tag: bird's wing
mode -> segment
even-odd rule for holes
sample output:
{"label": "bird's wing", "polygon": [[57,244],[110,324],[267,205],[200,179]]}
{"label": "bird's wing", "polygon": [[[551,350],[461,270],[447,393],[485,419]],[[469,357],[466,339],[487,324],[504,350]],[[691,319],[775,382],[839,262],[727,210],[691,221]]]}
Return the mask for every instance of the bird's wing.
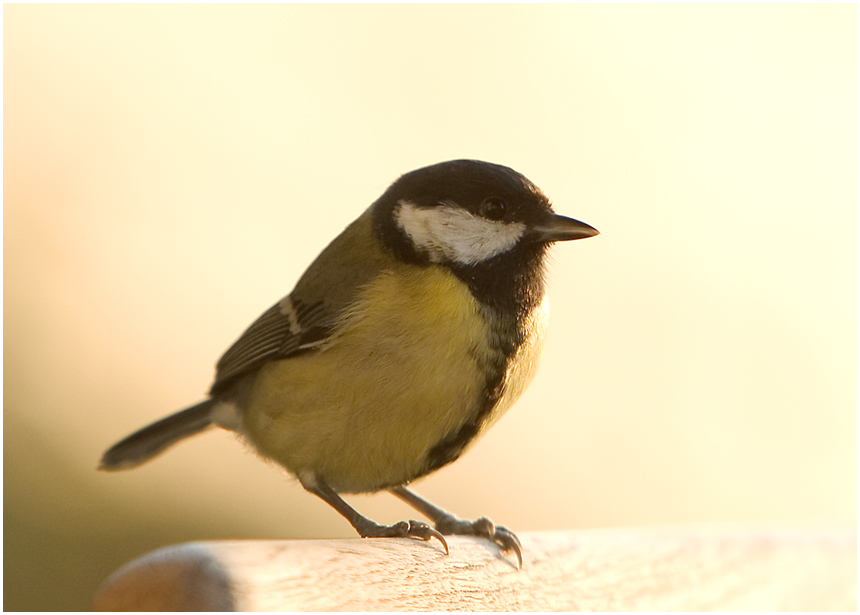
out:
{"label": "bird's wing", "polygon": [[283,359],[308,351],[318,349],[330,335],[333,324],[333,319],[322,303],[306,304],[293,300],[289,296],[273,306],[259,317],[223,355],[217,364],[215,382],[212,387],[213,394],[237,377],[255,370],[268,361]]}
{"label": "bird's wing", "polygon": [[260,367],[265,362],[287,358],[303,352],[318,349],[330,335],[334,324],[334,318],[321,302],[307,304],[295,299],[291,295],[278,302],[260,316],[221,357],[216,366],[216,378],[212,388],[213,394],[237,377],[248,373]]}
{"label": "bird's wing", "polygon": [[236,379],[255,371],[268,361],[286,359],[302,353],[318,351],[333,334],[340,318],[353,302],[362,287],[387,266],[392,257],[384,254],[373,238],[371,207],[339,235],[317,258],[303,275],[293,292],[261,315],[225,353],[217,363],[215,381],[209,393],[215,395],[227,389]]}

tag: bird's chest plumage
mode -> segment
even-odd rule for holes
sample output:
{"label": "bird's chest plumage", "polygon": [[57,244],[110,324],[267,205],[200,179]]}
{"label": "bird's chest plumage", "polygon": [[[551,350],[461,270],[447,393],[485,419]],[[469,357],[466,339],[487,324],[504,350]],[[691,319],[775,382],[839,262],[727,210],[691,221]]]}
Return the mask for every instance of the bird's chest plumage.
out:
{"label": "bird's chest plumage", "polygon": [[245,413],[245,427],[259,451],[295,473],[312,469],[337,491],[354,492],[372,491],[408,482],[453,460],[514,401],[532,377],[544,328],[544,309],[537,309],[526,322],[510,324],[523,330],[516,353],[507,355],[498,339],[499,323],[490,321],[498,317],[477,302],[464,284],[443,267],[417,267],[398,264],[374,278],[360,290],[354,303],[339,317],[333,337],[317,352],[267,364],[260,371]]}

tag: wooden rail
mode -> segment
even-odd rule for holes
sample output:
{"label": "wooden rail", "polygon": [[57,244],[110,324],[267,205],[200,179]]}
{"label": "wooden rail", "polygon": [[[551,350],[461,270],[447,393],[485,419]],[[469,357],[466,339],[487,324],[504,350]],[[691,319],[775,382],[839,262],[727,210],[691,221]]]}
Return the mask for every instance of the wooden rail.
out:
{"label": "wooden rail", "polygon": [[812,611],[857,609],[856,531],[661,529],[621,529],[520,534],[525,558],[522,571],[487,541],[463,537],[449,537],[450,555],[445,555],[437,541],[425,543],[407,539],[375,539],[205,542],[170,547],[145,556],[126,565],[107,580],[95,598],[95,610],[392,611],[487,611],[748,610],[761,611],[784,610]]}

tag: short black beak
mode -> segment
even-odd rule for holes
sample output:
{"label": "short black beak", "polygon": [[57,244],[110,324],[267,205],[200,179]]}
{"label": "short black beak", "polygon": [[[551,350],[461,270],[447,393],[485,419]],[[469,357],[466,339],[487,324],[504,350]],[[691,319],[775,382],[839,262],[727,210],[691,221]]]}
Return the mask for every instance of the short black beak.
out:
{"label": "short black beak", "polygon": [[574,240],[591,237],[598,235],[599,231],[586,223],[570,218],[550,213],[544,221],[532,227],[529,231],[530,235],[538,242],[550,242]]}

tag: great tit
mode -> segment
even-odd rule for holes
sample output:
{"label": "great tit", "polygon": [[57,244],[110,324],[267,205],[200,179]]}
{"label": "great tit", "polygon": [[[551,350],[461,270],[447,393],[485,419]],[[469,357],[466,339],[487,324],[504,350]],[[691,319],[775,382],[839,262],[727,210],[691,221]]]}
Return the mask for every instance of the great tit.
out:
{"label": "great tit", "polygon": [[[273,460],[297,477],[305,489],[321,498],[346,518],[362,537],[437,537],[448,551],[443,534],[464,534],[485,537],[522,560],[521,546],[514,533],[483,518],[473,522],[459,520],[408,491],[405,485],[454,461],[511,406],[534,376],[546,327],[545,268],[550,243],[596,236],[599,232],[588,224],[555,214],[545,194],[527,178],[508,167],[475,160],[453,160],[418,169],[401,176],[367,210],[324,249],[289,294],[261,315],[220,358],[208,399],[139,430],[110,448],[101,459],[101,470],[123,470],[142,464],[182,439],[214,426],[240,433],[263,457]],[[385,527],[363,516],[347,504],[338,494],[375,492],[386,489],[432,520],[436,528],[410,519]]]}

